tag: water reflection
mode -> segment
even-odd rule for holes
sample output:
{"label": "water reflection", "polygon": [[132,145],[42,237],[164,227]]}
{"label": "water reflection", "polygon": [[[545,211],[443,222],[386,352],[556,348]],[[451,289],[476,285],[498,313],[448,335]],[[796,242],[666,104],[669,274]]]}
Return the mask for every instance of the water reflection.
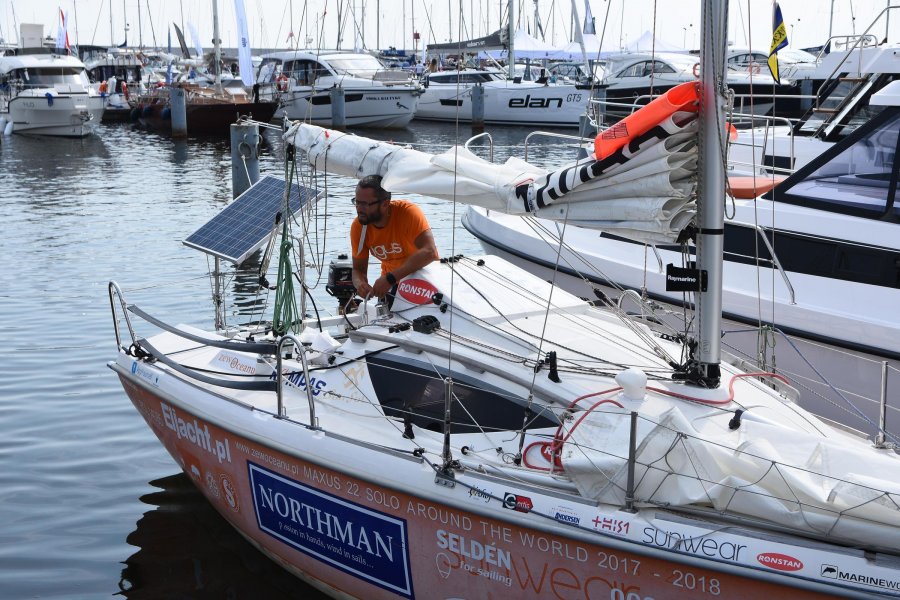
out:
{"label": "water reflection", "polygon": [[285,600],[323,597],[320,593],[274,563],[243,538],[214,509],[185,474],[181,473],[149,482],[160,491],[142,495],[140,501],[153,507],[138,520],[135,530],[127,536],[127,542],[138,549],[124,563],[121,574],[119,595],[132,600],[156,600],[170,598],[202,600],[280,598]]}
{"label": "water reflection", "polygon": [[262,249],[251,255],[245,262],[234,270],[231,289],[232,298],[230,303],[232,315],[236,317],[240,324],[256,324],[265,317],[268,303],[270,299],[274,302],[274,291],[264,286],[260,281],[260,269],[262,257]]}

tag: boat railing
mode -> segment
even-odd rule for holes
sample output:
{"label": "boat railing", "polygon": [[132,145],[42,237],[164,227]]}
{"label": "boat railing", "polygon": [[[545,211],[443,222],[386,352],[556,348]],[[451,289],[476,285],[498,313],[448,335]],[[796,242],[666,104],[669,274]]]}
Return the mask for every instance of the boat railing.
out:
{"label": "boat railing", "polygon": [[484,132],[471,137],[464,143],[464,148],[471,151],[470,145],[477,140],[483,137],[486,137],[488,141],[489,151],[489,162],[493,163],[494,149],[493,139],[489,132]]}
{"label": "boat railing", "polygon": [[[310,382],[309,367],[304,346],[293,334],[287,333],[281,337],[278,343],[277,362],[277,414],[278,418],[283,418],[287,417],[284,406],[283,395],[284,380],[283,367],[283,357],[285,353],[285,347],[288,342],[294,345],[295,352],[300,358],[305,382]],[[315,413],[315,406],[311,384],[304,385],[308,401],[309,409],[309,426],[314,429],[318,428]]]}
{"label": "boat railing", "polygon": [[528,161],[529,143],[533,137],[544,137],[567,140],[572,142],[571,146],[578,148],[588,140],[582,136],[543,131],[538,131],[532,132],[526,136],[524,146],[524,155],[523,160]]}
{"label": "boat railing", "polygon": [[126,352],[128,349],[122,345],[122,341],[120,331],[120,316],[125,320],[133,344],[137,344],[137,338],[129,314],[127,305],[120,287],[115,281],[109,281],[108,290],[110,303],[117,346]]}
{"label": "boat railing", "polygon": [[[237,342],[226,339],[214,339],[194,334],[164,323],[136,306],[127,304],[121,289],[116,282],[110,281],[108,289],[116,341],[120,350],[135,357],[144,356],[151,357],[184,375],[205,383],[235,389],[263,391],[275,391],[277,396],[277,418],[286,418],[287,414],[284,405],[283,391],[285,383],[283,362],[288,344],[292,344],[296,355],[301,364],[305,381],[310,381],[310,371],[305,348],[299,339],[290,333],[282,336],[277,343],[267,342]],[[234,351],[251,352],[267,356],[276,355],[277,376],[274,381],[237,381],[211,377],[173,360],[146,340],[137,336],[129,313],[136,315],[154,326],[183,338],[200,344]],[[309,427],[316,429],[317,425],[313,395],[310,386],[305,386],[309,409]],[[131,339],[131,347],[123,346],[120,319],[124,319]]]}
{"label": "boat railing", "polygon": [[[845,43],[848,47],[844,56],[825,79],[816,91],[817,98],[823,90],[833,79],[840,71],[841,68],[853,54],[853,51],[859,49],[861,54],[863,48],[878,46],[878,38],[869,32],[873,28],[883,16],[887,15],[889,10],[900,8],[900,4],[896,6],[887,6],[875,17],[867,29],[861,34],[857,36],[853,35],[849,36],[834,36],[828,40],[820,53],[820,55],[832,40],[835,40],[837,45],[839,40],[844,39]],[[862,64],[862,60],[856,60],[857,71],[857,75]],[[852,39],[852,45],[849,44]],[[870,42],[874,40],[874,44]]]}
{"label": "boat railing", "polygon": [[[774,128],[782,126],[786,127],[788,132],[789,155],[790,165],[794,165],[795,149],[794,120],[784,117],[751,114],[742,110],[744,106],[743,101],[750,96],[744,95],[735,95],[735,101],[740,100],[732,113],[730,118],[732,123],[752,128],[763,127],[762,145],[732,141],[730,145],[765,148]],[[591,103],[597,108],[592,109],[591,121],[595,125],[602,121],[602,117],[593,116],[603,114],[602,107],[609,106],[627,109],[632,113],[659,95],[647,95],[636,98],[634,103],[626,103],[609,101],[600,99],[592,99]],[[793,173],[794,169],[767,165],[767,169],[775,173],[789,175]],[[762,165],[729,160],[729,166],[753,167],[754,170]],[[813,95],[795,95],[796,98],[814,99]]]}
{"label": "boat railing", "polygon": [[841,51],[849,48],[858,46],[863,48],[879,46],[879,38],[873,34],[845,34],[831,36],[822,46],[822,47],[816,54],[816,62],[820,61],[825,55],[830,44],[830,51]]}
{"label": "boat railing", "polygon": [[[765,346],[772,348],[786,344],[792,356],[801,361],[791,370],[784,366],[796,360],[786,360],[782,350],[778,372],[788,377],[804,391],[802,398],[798,389],[785,387],[780,392],[833,427],[859,437],[872,438],[876,447],[890,450],[897,447],[897,434],[891,434],[888,422],[888,411],[895,420],[900,414],[900,407],[890,404],[890,400],[900,398],[900,367],[880,357],[861,355],[852,356],[859,363],[856,368],[858,380],[866,382],[871,386],[868,391],[862,392],[858,389],[844,389],[835,385],[805,354],[798,342],[776,326],[765,326],[722,331],[723,341],[742,335],[758,336],[764,331],[772,338],[765,341]],[[764,353],[753,356],[738,348],[745,344],[733,342],[729,345],[728,362],[744,371],[774,370],[774,356],[772,365],[768,365]],[[803,340],[803,347],[814,347],[817,362],[827,356],[840,360],[845,358],[845,350],[810,340]],[[846,416],[839,420],[833,409],[840,410],[859,421],[849,421]]]}
{"label": "boat railing", "polygon": [[[873,481],[855,479],[852,474],[830,473],[826,470],[792,462],[786,457],[771,458],[749,442],[739,446],[702,437],[659,419],[650,418],[633,411],[628,412],[596,410],[586,410],[611,426],[629,431],[627,447],[616,450],[595,448],[570,441],[583,452],[621,465],[625,481],[620,476],[602,491],[600,501],[621,506],[624,512],[636,512],[635,504],[661,506],[676,512],[703,514],[707,509],[698,502],[673,503],[665,480],[684,480],[686,487],[696,483],[707,493],[717,497],[725,506],[720,506],[710,497],[715,509],[704,513],[744,524],[777,524],[785,531],[792,531],[805,537],[831,543],[849,543],[856,528],[878,528],[891,522],[897,510],[896,492]],[[732,474],[707,470],[680,470],[669,465],[684,462],[715,465],[713,458],[720,455],[739,456],[744,471]],[[789,505],[802,518],[793,523],[778,519],[766,511],[765,504],[749,505],[735,500],[741,496],[764,498]],[[737,430],[754,421],[770,424],[752,410],[737,409],[728,425],[729,429]],[[647,451],[652,443],[649,435],[638,433],[649,429],[669,443],[662,460],[655,452]],[[887,536],[864,545],[867,550],[884,551]],[[756,386],[768,385],[763,378],[772,374],[758,373],[744,381]],[[818,493],[819,489],[831,490],[826,497]]]}
{"label": "boat railing", "polygon": [[[600,98],[592,98],[589,102],[589,117],[595,126],[601,125],[608,112],[607,108],[615,109],[616,116],[627,113],[631,114],[663,94],[647,95],[636,96],[632,102],[613,101]],[[765,99],[773,96],[754,96],[750,94],[733,94],[735,104],[733,114],[733,124],[745,125],[748,121],[763,118],[762,115],[753,114],[748,110],[752,106],[751,101],[762,104],[766,103]],[[812,94],[791,94],[789,98],[799,100],[809,100],[811,105],[815,102],[816,96]],[[779,117],[792,125],[792,121],[783,117]]]}
{"label": "boat railing", "polygon": [[[791,119],[783,117],[750,114],[746,113],[732,113],[744,124],[748,120],[751,129],[762,129],[761,144],[754,138],[751,143],[740,142],[736,140],[729,142],[731,146],[749,147],[755,150],[752,154],[755,160],[756,155],[755,149],[759,148],[761,152],[761,160],[765,155],[765,150],[768,146],[770,136],[772,136],[775,127],[786,127],[789,149],[788,156],[790,165],[795,165],[795,146],[794,123]],[[774,165],[765,165],[735,161],[729,158],[729,166],[751,167],[755,171],[759,166],[764,166],[773,173],[789,175],[795,171],[792,167],[785,168]],[[760,121],[763,125],[757,125]]]}
{"label": "boat railing", "polygon": [[730,221],[729,224],[754,230],[758,238],[761,239],[767,250],[771,259],[767,260],[760,257],[748,257],[761,262],[769,262],[779,271],[787,288],[790,299],[790,304],[795,306],[796,302],[795,292],[793,287],[787,274],[783,268],[767,236],[765,231],[761,226],[753,224]]}

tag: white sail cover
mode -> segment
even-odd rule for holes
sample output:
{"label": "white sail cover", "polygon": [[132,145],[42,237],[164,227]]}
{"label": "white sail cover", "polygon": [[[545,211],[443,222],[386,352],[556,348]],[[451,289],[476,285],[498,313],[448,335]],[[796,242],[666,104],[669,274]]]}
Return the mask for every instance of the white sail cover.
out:
{"label": "white sail cover", "polygon": [[358,178],[373,174],[382,175],[385,189],[398,193],[411,193],[464,203],[510,214],[527,214],[590,228],[604,230],[645,243],[672,243],[695,214],[694,194],[696,185],[697,150],[696,139],[697,122],[695,113],[676,113],[650,131],[636,138],[603,160],[585,158],[551,171],[512,157],[501,165],[492,163],[459,146],[437,155],[302,123],[295,124],[284,135],[285,140],[306,153],[309,162],[315,169]]}
{"label": "white sail cover", "polygon": [[[900,487],[879,473],[896,473],[900,465],[900,456],[892,450],[873,453],[868,441],[834,433],[828,437],[803,431],[765,416],[753,418],[756,409],[749,409],[736,431],[713,426],[708,418],[697,418],[696,407],[670,405],[655,416],[642,413],[637,422],[635,482],[634,496],[641,505],[700,506],[775,522],[793,529],[845,541],[864,540],[870,545],[900,550]],[[612,410],[590,414],[573,432],[568,444],[562,448],[561,461],[567,473],[584,496],[609,504],[621,504],[625,501],[629,439],[629,412]]]}

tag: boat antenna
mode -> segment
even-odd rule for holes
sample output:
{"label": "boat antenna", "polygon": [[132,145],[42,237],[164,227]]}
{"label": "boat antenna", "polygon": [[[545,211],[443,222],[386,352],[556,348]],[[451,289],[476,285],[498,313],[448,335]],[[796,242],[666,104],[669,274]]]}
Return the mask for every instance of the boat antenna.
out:
{"label": "boat antenna", "polygon": [[724,74],[727,23],[727,0],[704,0],[701,17],[704,34],[701,38],[701,89],[699,119],[699,144],[700,178],[698,182],[698,203],[696,246],[701,283],[705,279],[708,283],[697,295],[697,310],[699,317],[699,341],[695,363],[687,380],[705,387],[718,387],[720,377],[722,289],[725,181],[724,112],[725,101]]}

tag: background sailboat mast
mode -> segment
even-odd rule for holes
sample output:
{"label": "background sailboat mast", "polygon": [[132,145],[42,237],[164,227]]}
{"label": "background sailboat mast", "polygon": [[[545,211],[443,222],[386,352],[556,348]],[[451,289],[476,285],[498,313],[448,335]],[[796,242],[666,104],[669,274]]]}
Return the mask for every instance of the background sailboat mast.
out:
{"label": "background sailboat mast", "polygon": [[219,30],[219,24],[217,6],[217,0],[213,0],[212,4],[213,12],[214,58],[215,62],[214,70],[215,74],[215,83],[217,88],[221,90],[221,71],[220,66],[221,54],[221,50]]}
{"label": "background sailboat mast", "polygon": [[704,0],[701,17],[703,32],[701,39],[701,92],[699,146],[699,159],[702,166],[698,188],[697,243],[698,269],[707,272],[708,288],[698,294],[699,332],[698,360],[699,364],[699,383],[708,387],[718,386],[719,376],[722,294],[722,264],[723,256],[725,179],[724,158],[724,81],[727,22],[727,0]]}
{"label": "background sailboat mast", "polygon": [[514,41],[516,28],[515,19],[515,0],[508,0],[508,56],[508,75],[511,80],[515,77],[515,62]]}

